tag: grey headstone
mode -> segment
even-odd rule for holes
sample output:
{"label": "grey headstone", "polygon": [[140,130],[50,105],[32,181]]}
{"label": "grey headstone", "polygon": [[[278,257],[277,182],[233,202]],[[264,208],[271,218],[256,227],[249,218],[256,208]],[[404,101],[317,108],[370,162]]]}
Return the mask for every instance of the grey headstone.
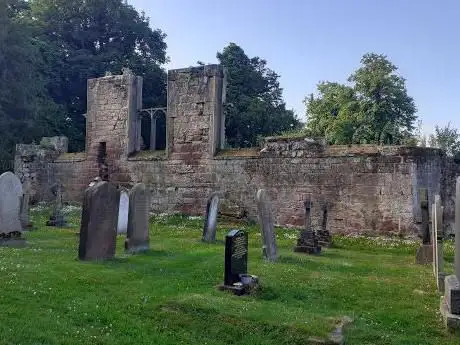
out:
{"label": "grey headstone", "polygon": [[63,227],[68,226],[64,216],[63,209],[63,199],[64,187],[61,182],[57,182],[51,187],[51,191],[55,198],[53,205],[52,213],[46,225],[49,226]]}
{"label": "grey headstone", "polygon": [[120,195],[119,210],[118,219],[117,232],[118,234],[122,234],[127,232],[128,223],[129,201],[129,197],[127,192],[125,191],[121,191]]}
{"label": "grey headstone", "polygon": [[456,189],[455,212],[455,248],[454,269],[455,275],[460,282],[460,177],[457,177],[456,184]]}
{"label": "grey headstone", "polygon": [[321,246],[320,248],[318,237],[315,231],[313,231],[311,224],[311,213],[312,205],[311,200],[307,200],[304,204],[305,210],[305,219],[304,228],[299,237],[297,241],[297,245],[294,249],[295,252],[299,252],[311,254],[319,254],[321,251]]}
{"label": "grey headstone", "polygon": [[11,172],[6,172],[0,175],[0,233],[2,238],[20,238],[22,231],[22,227],[20,219],[20,209],[23,192],[22,184],[17,176]]}
{"label": "grey headstone", "polygon": [[263,255],[265,259],[271,262],[275,262],[279,258],[278,250],[276,242],[276,236],[274,230],[274,223],[270,200],[269,199],[264,189],[260,189],[257,193],[257,202],[259,217],[259,222],[262,229],[263,249]]}
{"label": "grey headstone", "polygon": [[112,184],[104,181],[86,189],[84,197],[80,233],[79,256],[79,260],[101,260],[113,258],[115,254],[116,245],[117,225],[119,202],[119,190]]}
{"label": "grey headstone", "polygon": [[125,243],[125,247],[126,251],[133,253],[148,250],[149,248],[149,222],[148,224],[149,217],[150,201],[149,192],[143,183],[138,183],[129,191],[129,211],[128,216],[127,237]]}
{"label": "grey headstone", "polygon": [[205,242],[214,242],[216,239],[217,220],[220,201],[219,194],[216,192],[211,194],[208,200],[207,205],[205,218],[202,239]]}
{"label": "grey headstone", "polygon": [[21,199],[20,215],[20,219],[21,223],[23,229],[27,229],[31,228],[32,225],[30,221],[29,212],[29,204],[30,200],[31,186],[30,182],[27,178],[23,184],[23,195]]}

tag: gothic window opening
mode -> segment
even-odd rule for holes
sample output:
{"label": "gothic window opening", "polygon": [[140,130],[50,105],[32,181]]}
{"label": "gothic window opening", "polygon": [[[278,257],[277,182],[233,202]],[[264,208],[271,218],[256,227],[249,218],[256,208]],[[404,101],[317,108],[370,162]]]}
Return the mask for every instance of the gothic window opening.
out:
{"label": "gothic window opening", "polygon": [[150,108],[141,110],[140,115],[140,128],[138,140],[139,140],[139,147],[141,151],[161,151],[166,149],[166,108]]}

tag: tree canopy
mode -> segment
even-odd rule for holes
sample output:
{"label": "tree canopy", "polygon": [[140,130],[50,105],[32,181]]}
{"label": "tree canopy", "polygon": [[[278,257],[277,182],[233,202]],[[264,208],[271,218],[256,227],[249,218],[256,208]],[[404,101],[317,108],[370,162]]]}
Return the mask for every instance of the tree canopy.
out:
{"label": "tree canopy", "polygon": [[233,147],[245,147],[257,145],[257,137],[283,133],[281,132],[299,128],[300,123],[292,111],[287,109],[282,97],[282,89],[279,84],[279,75],[267,67],[267,61],[257,57],[249,58],[241,47],[231,42],[223,51],[217,53],[218,60],[227,69],[227,88],[225,109],[226,121],[226,136],[228,144]]}
{"label": "tree canopy", "polygon": [[311,94],[305,98],[307,122],[307,130],[311,135],[325,137],[332,144],[363,144],[367,143],[378,144],[402,144],[411,136],[416,118],[416,107],[414,101],[407,93],[405,79],[397,74],[397,67],[390,62],[385,55],[370,53],[363,56],[360,67],[350,75],[348,79],[349,85],[340,84],[335,82],[320,82],[317,87],[318,96]]}

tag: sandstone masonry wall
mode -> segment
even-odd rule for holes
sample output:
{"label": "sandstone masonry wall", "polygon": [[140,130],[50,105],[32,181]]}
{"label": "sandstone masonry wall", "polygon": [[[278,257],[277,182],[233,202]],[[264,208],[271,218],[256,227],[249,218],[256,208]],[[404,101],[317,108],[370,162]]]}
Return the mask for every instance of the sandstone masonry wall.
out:
{"label": "sandstone masonry wall", "polygon": [[201,216],[204,212],[208,195],[215,191],[221,192],[223,199],[221,212],[229,215],[257,219],[255,195],[259,188],[266,189],[273,202],[273,211],[278,225],[300,226],[304,224],[304,202],[309,199],[313,202],[313,226],[320,225],[322,205],[328,205],[329,227],[333,233],[417,233],[421,220],[418,189],[428,187],[430,202],[434,201],[434,195],[440,193],[444,201],[446,229],[451,229],[453,221],[453,181],[459,168],[439,150],[393,146],[328,146],[321,140],[302,138],[289,139],[267,138],[263,147],[244,150],[222,150],[222,105],[225,76],[222,66],[212,65],[168,72],[167,148],[165,152],[138,152],[137,142],[140,129],[136,114],[140,108],[141,80],[133,75],[103,77],[88,82],[87,153],[71,154],[64,153],[36,155],[37,165],[26,164],[27,150],[18,145],[16,171],[45,177],[37,178],[36,189],[42,191],[56,178],[66,185],[64,198],[79,202],[87,185],[100,171],[97,155],[98,142],[106,142],[108,174],[111,181],[128,187],[138,182],[144,182],[152,191],[151,210],[158,213],[182,213]]}

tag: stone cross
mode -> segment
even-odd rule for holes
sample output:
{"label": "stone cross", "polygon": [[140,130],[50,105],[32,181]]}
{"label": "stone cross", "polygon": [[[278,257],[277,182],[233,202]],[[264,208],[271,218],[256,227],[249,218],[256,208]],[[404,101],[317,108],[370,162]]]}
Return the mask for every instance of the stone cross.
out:
{"label": "stone cross", "polygon": [[311,254],[318,254],[321,252],[321,248],[319,244],[317,234],[313,230],[311,226],[311,214],[312,204],[311,200],[307,200],[304,204],[305,208],[305,226],[304,230],[300,234],[300,236],[297,241],[297,245],[294,249],[295,252],[299,252]]}
{"label": "stone cross", "polygon": [[259,222],[262,229],[263,249],[263,254],[264,258],[270,262],[274,262],[279,258],[278,250],[276,242],[276,236],[274,232],[274,223],[270,200],[269,199],[264,189],[260,189],[257,193],[257,202],[259,218]]}
{"label": "stone cross", "polygon": [[15,240],[21,240],[22,231],[22,227],[20,219],[20,215],[21,199],[23,195],[23,187],[18,177],[13,173],[8,171],[0,175],[0,234],[2,239],[0,244],[8,245],[8,239]]}
{"label": "stone cross", "polygon": [[217,220],[219,206],[220,200],[219,193],[214,191],[210,196],[207,202],[206,212],[203,230],[202,239],[203,242],[213,242],[216,240]]}
{"label": "stone cross", "polygon": [[434,225],[433,221],[434,217],[434,208],[432,211],[432,230],[430,235],[429,214],[428,192],[426,188],[423,188],[419,190],[420,199],[421,217],[421,228],[422,242],[421,246],[417,248],[416,257],[416,263],[421,265],[432,263],[434,262],[433,257],[433,245],[432,247],[433,239],[432,240]]}
{"label": "stone cross", "polygon": [[118,219],[117,232],[118,234],[122,234],[127,232],[128,221],[129,201],[129,197],[127,192],[123,190],[120,194],[119,209]]}
{"label": "stone cross", "polygon": [[135,253],[148,250],[149,248],[149,219],[150,201],[149,192],[144,183],[138,183],[129,191],[129,209],[128,216],[127,237],[125,243],[125,250],[131,253]]}
{"label": "stone cross", "polygon": [[117,219],[118,213],[120,192],[114,185],[108,182],[104,181],[86,189],[84,197],[80,232],[79,255],[79,260],[103,260],[113,258],[115,254],[117,230]]}

